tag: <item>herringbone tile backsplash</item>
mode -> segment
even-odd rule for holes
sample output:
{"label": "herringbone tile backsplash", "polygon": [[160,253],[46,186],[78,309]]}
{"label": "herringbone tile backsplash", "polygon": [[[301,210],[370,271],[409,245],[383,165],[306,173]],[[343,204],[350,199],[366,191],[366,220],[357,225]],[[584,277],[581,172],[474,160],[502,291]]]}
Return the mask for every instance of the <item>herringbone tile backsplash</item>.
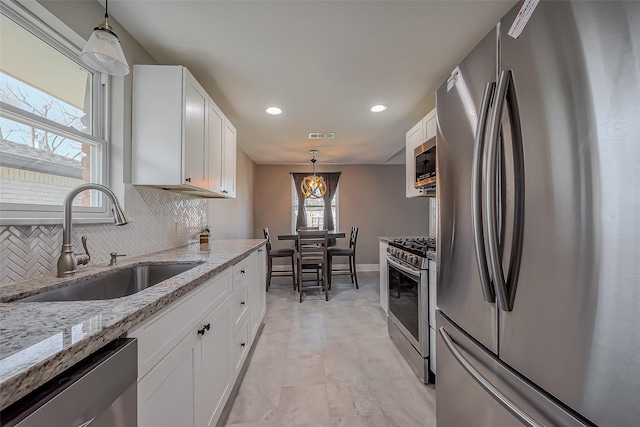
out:
{"label": "herringbone tile backsplash", "polygon": [[[166,191],[127,185],[125,191],[124,209],[130,221],[126,226],[117,227],[112,224],[82,225],[74,225],[72,239],[77,252],[82,251],[81,236],[87,234],[89,251],[92,265],[109,263],[109,252],[117,252],[133,256],[181,246],[196,240],[200,228],[207,223],[207,203],[205,199],[196,199]],[[62,226],[10,226],[0,227],[0,285],[56,274],[56,264],[62,244]]]}

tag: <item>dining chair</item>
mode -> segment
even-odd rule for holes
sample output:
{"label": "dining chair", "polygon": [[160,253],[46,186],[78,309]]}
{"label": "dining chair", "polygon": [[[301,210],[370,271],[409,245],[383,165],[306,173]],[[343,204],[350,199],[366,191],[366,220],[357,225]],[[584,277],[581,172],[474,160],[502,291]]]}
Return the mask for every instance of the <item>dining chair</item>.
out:
{"label": "dining chair", "polygon": [[[268,228],[263,229],[264,236],[267,241],[266,245],[267,251],[268,266],[266,290],[268,291],[270,286],[272,277],[292,277],[293,285],[293,289],[296,290],[295,263],[295,250],[292,248],[288,248],[272,249],[271,240]],[[290,258],[291,264],[291,270],[277,271],[273,271],[273,262],[274,258]]]}
{"label": "dining chair", "polygon": [[[300,302],[303,300],[303,290],[320,288],[325,293],[325,297],[328,302],[329,298],[328,283],[327,249],[328,237],[327,230],[300,230],[297,236],[297,259],[298,273],[297,277]],[[312,270],[316,272],[316,281],[317,285],[311,286],[304,286],[303,272]]]}
{"label": "dining chair", "polygon": [[[329,289],[331,289],[331,281],[333,275],[351,275],[351,283],[355,283],[356,289],[359,289],[356,270],[356,247],[358,232],[358,227],[352,227],[349,240],[349,247],[347,248],[336,246],[332,246],[327,249],[328,259],[328,264],[329,278],[328,276]],[[333,269],[332,265],[334,257],[348,257],[348,268]]]}
{"label": "dining chair", "polygon": [[[297,228],[297,232],[304,231],[319,230],[319,226],[305,226],[303,227],[299,227]],[[295,246],[296,252],[298,249],[298,243],[296,240]]]}

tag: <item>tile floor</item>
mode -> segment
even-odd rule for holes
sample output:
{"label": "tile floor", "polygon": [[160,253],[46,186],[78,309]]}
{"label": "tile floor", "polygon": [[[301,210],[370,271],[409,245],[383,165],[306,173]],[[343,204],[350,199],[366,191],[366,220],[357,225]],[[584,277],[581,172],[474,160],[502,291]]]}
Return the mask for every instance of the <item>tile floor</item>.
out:
{"label": "tile floor", "polygon": [[265,326],[228,420],[227,427],[317,426],[348,427],[423,427],[435,426],[435,389],[420,382],[388,336],[385,315],[379,305],[379,272],[368,272],[359,274],[360,289],[356,290],[345,275],[335,279],[328,303],[317,289],[308,292],[303,303],[298,303],[298,295],[284,278],[277,278],[267,294],[267,310]]}

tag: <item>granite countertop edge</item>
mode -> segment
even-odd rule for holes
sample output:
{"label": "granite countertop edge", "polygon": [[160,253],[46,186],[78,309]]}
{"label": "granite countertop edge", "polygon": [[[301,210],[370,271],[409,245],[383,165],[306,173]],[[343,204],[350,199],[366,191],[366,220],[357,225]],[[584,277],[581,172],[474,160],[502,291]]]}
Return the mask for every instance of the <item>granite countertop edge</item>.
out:
{"label": "granite countertop edge", "polygon": [[[8,302],[74,283],[79,279],[107,274],[115,269],[97,266],[71,280],[48,277],[4,286],[0,300],[0,347],[6,349],[0,352],[0,410],[5,408],[39,387],[147,319],[233,265],[246,258],[267,242],[263,239],[213,241],[206,247],[196,244],[134,257],[118,266],[118,269],[148,263],[204,261],[204,263],[166,281],[172,281],[166,287],[150,287],[141,292],[114,300],[46,303],[42,302],[20,303]],[[72,329],[80,326],[82,330],[88,325],[90,331],[79,339],[48,355],[28,361],[23,365],[16,367],[7,362],[9,358],[64,333],[73,335]],[[50,326],[46,315],[57,317],[58,323]],[[90,326],[97,316],[101,316],[97,326]],[[76,312],[84,310],[84,314]]]}

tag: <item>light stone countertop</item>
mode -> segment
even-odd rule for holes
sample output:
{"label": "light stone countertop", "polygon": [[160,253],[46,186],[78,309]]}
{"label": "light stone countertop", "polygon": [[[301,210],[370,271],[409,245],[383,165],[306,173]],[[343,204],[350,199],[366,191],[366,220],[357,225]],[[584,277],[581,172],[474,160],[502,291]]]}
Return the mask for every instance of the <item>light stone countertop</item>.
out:
{"label": "light stone countertop", "polygon": [[[95,266],[85,267],[73,280],[48,277],[13,284],[0,287],[0,410],[6,407],[131,329],[135,326],[229,267],[248,256],[252,252],[265,244],[263,239],[211,241],[208,245],[193,244],[188,246],[120,260],[118,267]],[[110,300],[67,302],[9,302],[14,300],[76,282],[80,279],[109,273],[117,269],[139,264],[171,262],[204,261],[203,264],[135,294]]]}

